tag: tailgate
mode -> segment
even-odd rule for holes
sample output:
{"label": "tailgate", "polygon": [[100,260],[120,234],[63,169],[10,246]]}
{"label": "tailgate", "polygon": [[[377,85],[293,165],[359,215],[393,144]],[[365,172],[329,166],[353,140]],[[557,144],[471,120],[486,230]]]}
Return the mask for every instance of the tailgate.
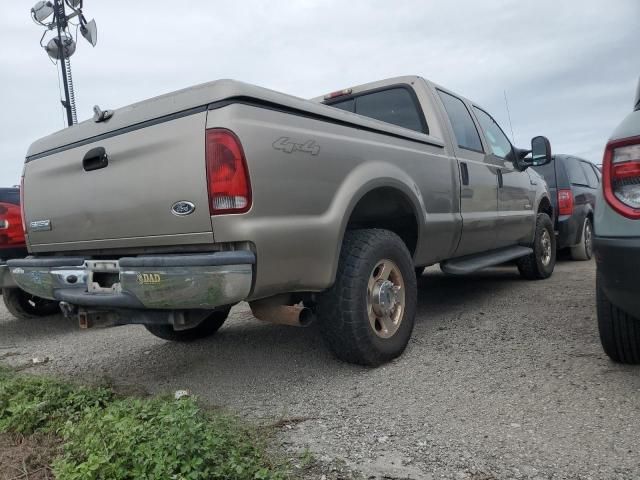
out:
{"label": "tailgate", "polygon": [[[29,244],[34,252],[61,250],[88,250],[102,248],[138,247],[212,242],[213,238],[208,202],[205,163],[205,136],[206,110],[143,127],[118,130],[112,134],[99,136],[91,144],[87,141],[26,163],[24,182],[24,206]],[[176,202],[191,202],[196,208],[188,215],[176,215],[172,208]],[[107,156],[107,164],[86,162],[92,156],[89,152],[100,152],[103,148]]]}

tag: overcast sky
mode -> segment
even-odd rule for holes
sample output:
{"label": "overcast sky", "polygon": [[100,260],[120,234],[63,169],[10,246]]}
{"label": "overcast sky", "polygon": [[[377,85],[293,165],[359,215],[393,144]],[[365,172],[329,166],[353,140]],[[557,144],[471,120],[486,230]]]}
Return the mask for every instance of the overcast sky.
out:
{"label": "overcast sky", "polygon": [[[149,97],[219,78],[233,78],[307,98],[345,87],[392,76],[415,74],[431,79],[485,106],[510,135],[504,96],[507,92],[516,144],[525,148],[533,135],[548,135],[554,152],[575,154],[600,164],[603,147],[611,131],[631,109],[640,70],[640,0],[464,1],[405,0],[315,1],[235,1],[191,0],[178,3],[158,0],[85,0],[84,15],[98,22],[99,40],[95,50],[81,38],[72,63],[80,121],[91,116],[93,104],[112,109]],[[0,20],[0,187],[18,183],[24,155],[32,140],[65,127],[56,70],[38,44],[43,28],[33,24],[28,13],[35,0],[4,0]]]}

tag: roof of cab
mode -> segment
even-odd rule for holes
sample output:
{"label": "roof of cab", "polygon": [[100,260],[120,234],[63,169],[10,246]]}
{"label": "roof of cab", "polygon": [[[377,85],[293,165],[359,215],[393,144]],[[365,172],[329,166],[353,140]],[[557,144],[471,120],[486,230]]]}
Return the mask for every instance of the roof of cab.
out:
{"label": "roof of cab", "polygon": [[[91,139],[122,130],[128,129],[133,126],[142,126],[151,121],[178,113],[204,111],[212,104],[232,99],[248,100],[257,99],[268,104],[282,105],[293,111],[309,112],[318,116],[331,118],[422,141],[428,136],[428,142],[439,146],[443,143],[438,139],[393,125],[357,115],[294,96],[234,80],[225,79],[202,84],[152,98],[117,109],[109,120],[97,123],[90,119],[37,140],[29,148],[27,157],[42,156],[59,148],[72,146],[77,143],[86,143],[87,139]],[[411,79],[415,80],[419,77],[398,77],[404,79]],[[387,80],[374,83],[384,85]]]}

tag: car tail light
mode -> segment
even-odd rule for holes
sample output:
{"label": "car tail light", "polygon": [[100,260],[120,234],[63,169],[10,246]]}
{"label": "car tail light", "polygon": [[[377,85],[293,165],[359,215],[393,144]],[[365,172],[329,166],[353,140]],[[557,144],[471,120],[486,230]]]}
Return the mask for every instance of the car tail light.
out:
{"label": "car tail light", "polygon": [[7,248],[25,245],[25,237],[22,225],[22,214],[21,216],[20,206],[9,203],[0,202],[0,248]]}
{"label": "car tail light", "polygon": [[568,189],[560,189],[557,194],[558,196],[558,215],[572,215],[574,208],[574,199],[572,190]]}
{"label": "car tail light", "polygon": [[245,213],[251,208],[251,188],[245,156],[240,142],[236,135],[229,130],[221,129],[208,129],[206,133],[206,167],[210,215],[229,213]]}
{"label": "car tail light", "polygon": [[640,219],[640,136],[623,139],[609,142],[605,150],[603,162],[603,190],[606,201],[616,212],[628,218]]}

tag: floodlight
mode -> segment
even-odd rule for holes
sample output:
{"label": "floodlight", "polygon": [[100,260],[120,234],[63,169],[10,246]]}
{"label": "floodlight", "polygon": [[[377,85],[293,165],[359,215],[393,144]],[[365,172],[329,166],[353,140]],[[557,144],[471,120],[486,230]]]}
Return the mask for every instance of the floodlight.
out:
{"label": "floodlight", "polygon": [[55,60],[61,71],[62,83],[64,87],[64,100],[60,100],[66,111],[67,120],[69,127],[77,123],[77,117],[70,57],[75,53],[77,36],[71,33],[71,27],[76,27],[84,38],[95,48],[97,41],[97,26],[95,20],[87,21],[83,13],[84,0],[41,0],[36,3],[31,10],[31,17],[34,22],[44,27],[45,30],[40,39],[40,44],[50,57]]}
{"label": "floodlight", "polygon": [[93,18],[90,22],[82,24],[80,27],[80,32],[83,37],[94,47],[96,46],[97,42],[97,27],[96,23]]}
{"label": "floodlight", "polygon": [[31,10],[32,15],[35,20],[39,22],[43,22],[45,20],[54,13],[53,4],[49,1],[38,1]]}
{"label": "floodlight", "polygon": [[[76,43],[72,37],[65,35],[61,35],[60,39],[62,43],[62,48],[64,57],[67,58],[71,57],[75,53],[76,47]],[[59,37],[54,37],[49,41],[45,47],[45,49],[49,56],[54,59],[59,60],[60,58]]]}

